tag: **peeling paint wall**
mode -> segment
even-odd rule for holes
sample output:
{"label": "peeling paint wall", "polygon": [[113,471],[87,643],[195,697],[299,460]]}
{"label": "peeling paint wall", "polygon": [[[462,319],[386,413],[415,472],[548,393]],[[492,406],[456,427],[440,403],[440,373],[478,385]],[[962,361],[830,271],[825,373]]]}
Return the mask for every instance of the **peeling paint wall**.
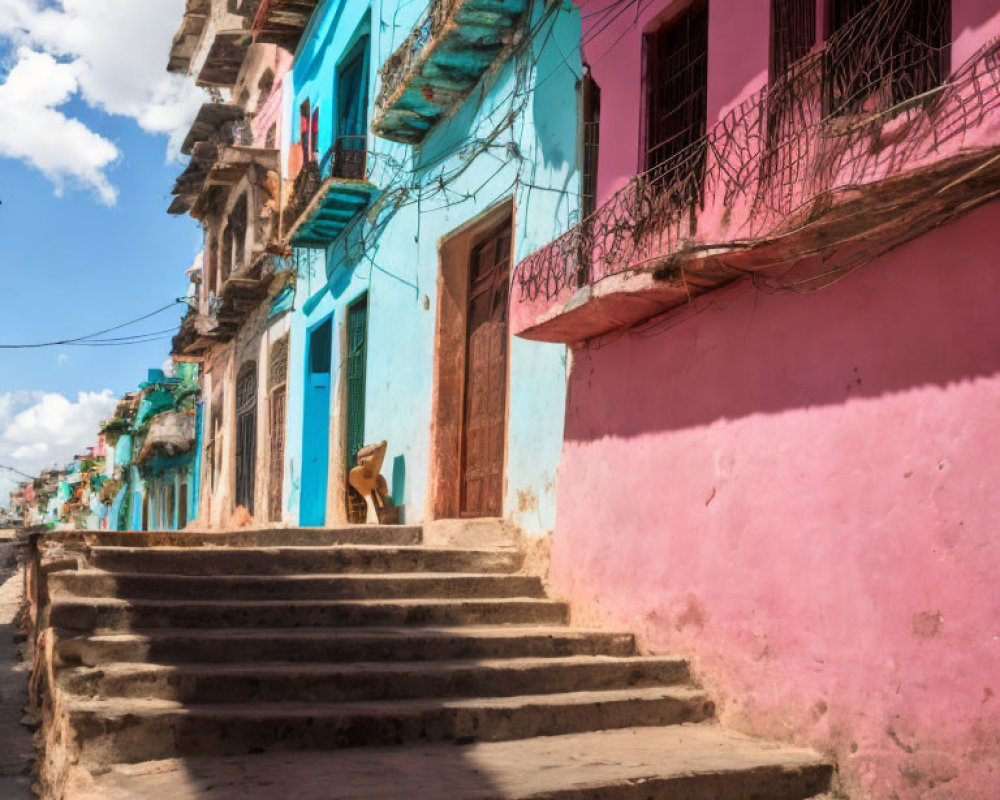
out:
{"label": "peeling paint wall", "polygon": [[723,720],[753,733],[810,744],[835,756],[851,797],[908,800],[992,800],[1000,795],[1000,594],[1000,506],[996,498],[1000,465],[1000,315],[997,311],[1000,275],[996,268],[1000,207],[996,202],[893,252],[824,291],[809,295],[758,292],[745,284],[712,294],[657,325],[574,351],[550,580],[573,604],[575,621],[639,630],[652,651],[688,654],[720,705]]}
{"label": "peeling paint wall", "polygon": [[[650,650],[688,655],[720,705],[722,720],[753,733],[815,746],[837,758],[843,787],[854,799],[989,800],[1000,796],[1000,709],[996,698],[1000,661],[1000,507],[996,495],[1000,466],[1000,316],[997,312],[1000,206],[996,202],[924,235],[826,289],[806,296],[739,283],[637,328],[573,348],[550,577],[554,590],[573,604],[575,622],[638,630]],[[682,3],[659,2],[590,36],[585,22],[586,51],[603,94],[598,201],[622,185],[639,165],[642,30]],[[764,0],[735,4],[709,0],[708,124],[767,80],[768,3]],[[953,0],[952,64],[959,64],[1000,32],[1000,12],[992,1]]]}

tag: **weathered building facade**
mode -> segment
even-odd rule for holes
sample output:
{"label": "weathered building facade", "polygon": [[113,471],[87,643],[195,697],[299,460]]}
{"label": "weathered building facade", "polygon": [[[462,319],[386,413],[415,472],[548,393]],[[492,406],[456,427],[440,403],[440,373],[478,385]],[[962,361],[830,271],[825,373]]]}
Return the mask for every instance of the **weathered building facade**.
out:
{"label": "weathered building facade", "polygon": [[578,70],[558,54],[579,39],[579,18],[573,9],[539,3],[511,4],[501,9],[469,3],[396,4],[375,9],[348,3],[320,2],[297,49],[292,75],[289,178],[295,185],[286,216],[286,242],[295,249],[298,281],[291,352],[288,441],[292,516],[304,526],[363,519],[363,508],[346,484],[360,446],[386,439],[385,476],[396,514],[408,522],[464,517],[506,517],[531,533],[550,531],[554,518],[554,485],[561,432],[565,373],[564,348],[510,339],[507,302],[511,264],[578,218],[578,166],[575,145]]}
{"label": "weathered building facade", "polygon": [[205,231],[204,251],[196,278],[197,292],[174,345],[174,359],[198,361],[203,367],[204,414],[201,435],[203,469],[199,523],[224,526],[239,507],[253,520],[280,522],[285,518],[282,501],[284,474],[284,386],[286,381],[289,326],[287,316],[290,278],[287,260],[277,242],[284,189],[281,162],[283,80],[292,60],[289,52],[273,44],[253,43],[251,33],[257,3],[191,3],[176,37],[170,70],[193,74],[197,83],[215,92],[215,101],[204,105],[182,148],[192,159],[176,183],[171,213],[189,213],[201,222]]}
{"label": "weathered building facade", "polygon": [[755,733],[786,736],[836,754],[845,788],[859,798],[965,798],[997,795],[1000,720],[991,689],[997,671],[995,583],[1000,576],[992,477],[1000,471],[996,447],[1000,328],[995,299],[996,203],[1000,141],[1000,13],[994,3],[936,0],[649,3],[636,18],[616,16],[617,3],[587,4],[582,49],[594,100],[585,114],[595,205],[590,216],[516,267],[512,299],[514,328],[521,336],[573,345],[550,579],[584,620],[638,628],[652,647],[691,654],[724,703],[721,717]]}
{"label": "weathered building facade", "polygon": [[102,426],[102,436],[105,442],[99,500],[103,507],[99,528],[107,530],[181,530],[198,515],[201,456],[199,447],[202,410],[199,370],[195,364],[179,364],[174,375],[168,376],[160,369],[151,369],[137,391],[128,393],[120,400],[113,415]]}

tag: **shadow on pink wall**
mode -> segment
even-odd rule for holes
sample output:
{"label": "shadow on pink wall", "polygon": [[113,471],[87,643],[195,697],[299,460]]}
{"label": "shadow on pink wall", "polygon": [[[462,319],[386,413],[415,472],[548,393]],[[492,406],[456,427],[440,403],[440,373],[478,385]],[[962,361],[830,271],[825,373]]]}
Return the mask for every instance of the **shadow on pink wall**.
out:
{"label": "shadow on pink wall", "polygon": [[1000,795],[1000,596],[1000,490],[1000,276],[995,255],[1000,244],[1000,205],[994,204],[899,249],[848,279],[812,296],[741,287],[708,296],[671,318],[574,351],[551,574],[554,586],[572,601],[578,619],[638,628],[651,648],[693,655],[706,684],[718,694],[725,720],[757,733],[811,743],[837,756],[845,786],[859,796],[914,798],[994,798]]}

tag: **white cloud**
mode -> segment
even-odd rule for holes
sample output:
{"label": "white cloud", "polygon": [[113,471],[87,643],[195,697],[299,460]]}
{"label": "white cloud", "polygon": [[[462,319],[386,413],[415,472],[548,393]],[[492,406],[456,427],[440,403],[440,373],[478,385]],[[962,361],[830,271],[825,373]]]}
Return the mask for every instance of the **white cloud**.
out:
{"label": "white cloud", "polygon": [[0,141],[0,154],[26,160],[54,181],[58,193],[67,181],[91,187],[103,202],[114,202],[115,193],[106,170],[120,156],[117,146],[59,110],[75,94],[94,109],[134,119],[147,132],[169,136],[168,155],[175,156],[185,131],[205,96],[190,79],[165,72],[172,36],[180,24],[185,0],[0,0],[0,36],[17,46],[14,64],[0,91],[8,90],[0,109],[0,130],[13,121],[16,129]]}
{"label": "white cloud", "polygon": [[103,203],[114,204],[117,194],[104,172],[119,156],[117,147],[79,122],[64,115],[58,108],[65,103],[76,89],[79,69],[74,63],[59,63],[50,55],[23,49],[18,52],[18,60],[0,89],[0,154],[25,161],[41,171],[54,183],[57,195],[61,195],[67,180],[93,189]]}
{"label": "white cloud", "polygon": [[68,362],[69,358],[68,354],[63,352],[59,352],[57,356],[57,365],[61,366]]}
{"label": "white cloud", "polygon": [[[30,392],[11,392],[0,394],[0,462],[32,475],[53,464],[63,464],[96,443],[98,427],[114,410],[117,400],[110,390],[99,392],[80,392],[74,401],[58,393]],[[0,503],[5,503],[7,494],[19,478],[5,471],[0,477]]]}

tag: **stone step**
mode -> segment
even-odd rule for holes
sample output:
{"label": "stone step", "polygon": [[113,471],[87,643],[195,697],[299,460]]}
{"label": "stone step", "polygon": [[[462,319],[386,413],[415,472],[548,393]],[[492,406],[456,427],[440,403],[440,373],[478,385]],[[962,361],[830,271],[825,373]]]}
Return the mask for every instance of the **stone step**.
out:
{"label": "stone step", "polygon": [[353,701],[450,697],[533,695],[555,692],[598,691],[679,684],[691,680],[685,659],[673,657],[639,657],[625,658],[578,656],[563,658],[538,658],[479,661],[319,664],[262,663],[207,665],[108,664],[95,668],[81,667],[63,670],[58,677],[61,690],[74,695],[107,699],[116,697],[173,700],[186,704],[303,702],[336,703]]}
{"label": "stone step", "polygon": [[200,531],[96,531],[79,533],[80,540],[91,546],[141,547],[201,547],[206,546],[249,547],[305,546],[360,545],[392,545],[396,546],[419,545],[423,539],[421,526],[403,526],[357,525],[331,529],[313,528],[281,528],[222,532]]}
{"label": "stone step", "polygon": [[114,662],[201,663],[229,663],[274,661],[328,663],[388,661],[424,661],[534,657],[563,657],[583,655],[631,656],[637,652],[632,634],[551,627],[488,626],[432,629],[413,627],[404,628],[302,629],[250,629],[196,630],[164,629],[86,636],[59,636],[56,646],[61,663],[91,666]]}
{"label": "stone step", "polygon": [[361,575],[284,575],[274,576],[244,575],[200,576],[136,573],[112,573],[94,570],[81,570],[56,573],[49,577],[49,587],[54,597],[113,597],[139,599],[172,599],[180,597],[198,600],[357,599],[545,597],[541,579],[526,575],[421,573]]}
{"label": "stone step", "polygon": [[465,745],[433,744],[401,748],[361,748],[349,751],[263,754],[235,759],[195,757],[177,761],[113,767],[97,779],[98,788],[110,798],[168,798],[178,800],[274,800],[276,786],[283,786],[293,774],[295,800],[546,800],[807,800],[829,789],[832,766],[813,751],[765,744],[707,723],[604,731]]}
{"label": "stone step", "polygon": [[127,631],[139,628],[322,627],[393,625],[443,626],[489,624],[564,624],[569,620],[566,604],[535,598],[388,600],[329,601],[323,600],[220,601],[178,600],[124,600],[112,598],[55,599],[50,606],[49,625],[56,628],[79,631]]}
{"label": "stone step", "polygon": [[328,547],[286,547],[264,548],[242,547],[89,547],[89,560],[92,567],[113,572],[200,575],[252,575],[427,572],[434,573],[515,573],[523,564],[523,553],[513,549],[467,549],[412,546],[405,547],[348,545]]}
{"label": "stone step", "polygon": [[243,705],[186,705],[171,701],[130,699],[86,700],[66,698],[65,707],[84,763],[136,762],[193,755],[234,756],[266,751],[313,750],[441,741],[496,741],[584,732],[589,730],[664,725],[702,721],[712,716],[715,709],[703,691],[692,687],[668,687],[486,698],[399,700],[332,704],[258,703]]}

